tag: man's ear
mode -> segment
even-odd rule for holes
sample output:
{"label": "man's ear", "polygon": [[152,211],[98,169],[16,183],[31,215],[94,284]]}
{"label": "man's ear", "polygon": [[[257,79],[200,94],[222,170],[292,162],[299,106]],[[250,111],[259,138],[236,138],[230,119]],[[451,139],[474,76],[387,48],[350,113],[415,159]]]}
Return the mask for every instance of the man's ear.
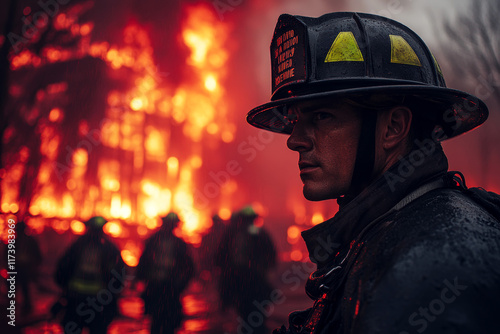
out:
{"label": "man's ear", "polygon": [[412,113],[410,109],[406,107],[402,106],[397,106],[384,113],[381,133],[382,147],[386,150],[391,150],[399,146],[403,142],[407,139],[410,130],[410,126],[412,121]]}

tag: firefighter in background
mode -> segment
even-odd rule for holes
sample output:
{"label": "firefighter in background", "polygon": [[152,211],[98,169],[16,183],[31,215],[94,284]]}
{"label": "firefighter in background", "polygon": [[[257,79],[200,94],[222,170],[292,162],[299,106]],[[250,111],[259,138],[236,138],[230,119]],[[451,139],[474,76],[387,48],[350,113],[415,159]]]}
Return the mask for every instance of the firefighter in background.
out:
{"label": "firefighter in background", "polygon": [[222,218],[216,214],[217,215],[212,216],[212,226],[210,230],[203,238],[201,244],[199,248],[200,268],[201,273],[199,277],[208,283],[213,283],[213,278],[217,276],[217,272],[218,268],[215,264],[215,257],[221,237],[225,230],[226,226]]}
{"label": "firefighter in background", "polygon": [[222,236],[216,256],[216,265],[220,267],[219,294],[223,310],[229,307],[234,307],[240,317],[239,322],[247,328],[250,321],[253,333],[266,333],[264,316],[258,323],[249,320],[249,315],[256,310],[255,302],[260,303],[265,300],[269,300],[272,287],[269,281],[269,273],[276,265],[276,251],[270,235],[262,228],[255,225],[258,215],[251,206],[247,206],[232,215],[230,224]]}
{"label": "firefighter in background", "polygon": [[[17,277],[16,283],[22,292],[23,301],[21,309],[22,313],[26,315],[31,314],[33,307],[31,292],[31,283],[37,283],[39,278],[39,270],[43,259],[42,256],[38,241],[26,231],[28,225],[22,220],[15,225],[15,254]],[[3,256],[4,267],[7,268],[7,247],[5,247],[4,258]]]}
{"label": "firefighter in background", "polygon": [[[85,224],[87,229],[85,234],[81,236],[72,244],[59,261],[55,276],[56,283],[63,289],[63,298],[60,302],[64,309],[65,313],[61,323],[65,333],[78,333],[86,326],[91,334],[106,333],[107,329],[114,317],[118,315],[118,307],[117,300],[125,285],[125,265],[121,257],[119,250],[103,232],[103,226],[107,222],[103,217],[97,216],[88,220]],[[52,310],[56,310],[58,306],[54,306]]]}
{"label": "firefighter in background", "polygon": [[180,221],[176,213],[172,212],[162,218],[162,225],[160,229],[145,241],[145,247],[137,267],[136,280],[145,281],[146,287],[142,294],[144,302],[144,313],[152,316],[151,329],[152,334],[161,334],[173,333],[181,324],[183,317],[182,305],[180,300],[181,294],[187,287],[190,280],[194,274],[194,263],[185,242],[173,234],[174,230],[178,225]]}

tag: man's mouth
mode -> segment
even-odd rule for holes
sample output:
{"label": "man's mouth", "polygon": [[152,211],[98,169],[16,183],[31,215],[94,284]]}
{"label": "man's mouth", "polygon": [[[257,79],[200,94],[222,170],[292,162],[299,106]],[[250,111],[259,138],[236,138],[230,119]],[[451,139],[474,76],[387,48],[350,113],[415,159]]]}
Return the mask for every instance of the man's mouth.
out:
{"label": "man's mouth", "polygon": [[319,167],[319,165],[311,162],[305,161],[299,161],[299,166],[300,174],[301,176],[312,172],[318,169]]}

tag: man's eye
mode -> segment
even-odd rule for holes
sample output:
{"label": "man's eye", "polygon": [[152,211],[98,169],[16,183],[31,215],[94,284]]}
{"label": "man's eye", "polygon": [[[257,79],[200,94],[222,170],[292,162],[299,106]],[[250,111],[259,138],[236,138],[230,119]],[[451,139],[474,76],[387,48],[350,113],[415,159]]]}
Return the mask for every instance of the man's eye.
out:
{"label": "man's eye", "polygon": [[313,121],[320,121],[331,118],[334,116],[330,113],[326,112],[315,112],[313,116]]}

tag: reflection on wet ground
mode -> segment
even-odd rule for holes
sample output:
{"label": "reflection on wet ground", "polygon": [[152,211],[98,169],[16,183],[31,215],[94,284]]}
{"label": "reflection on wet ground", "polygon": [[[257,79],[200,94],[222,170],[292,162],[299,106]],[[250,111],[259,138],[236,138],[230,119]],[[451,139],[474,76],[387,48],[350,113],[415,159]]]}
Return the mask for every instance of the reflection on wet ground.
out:
{"label": "reflection on wet ground", "polygon": [[[182,299],[184,310],[186,316],[181,327],[176,333],[181,334],[196,333],[205,334],[248,333],[243,328],[241,321],[233,310],[222,311],[219,307],[218,293],[211,282],[194,280],[187,290]],[[288,314],[292,311],[306,308],[312,305],[311,301],[304,294],[305,275],[298,275],[293,277],[289,274],[297,264],[286,263],[281,265],[273,276],[274,286],[282,292],[284,297],[280,301],[280,305],[274,305],[267,309],[269,315],[266,319],[268,329],[277,328],[286,323]],[[56,320],[50,319],[49,311],[58,296],[54,292],[40,289],[34,289],[35,312],[28,317],[19,315],[16,320],[16,327],[4,327],[5,321],[0,327],[0,333],[25,333],[29,334],[42,333],[48,334],[53,333],[62,333],[62,329]],[[140,333],[149,334],[150,319],[143,315],[143,302],[137,291],[126,289],[119,301],[121,315],[114,320],[107,331],[111,334]],[[291,278],[296,278],[291,284]]]}

